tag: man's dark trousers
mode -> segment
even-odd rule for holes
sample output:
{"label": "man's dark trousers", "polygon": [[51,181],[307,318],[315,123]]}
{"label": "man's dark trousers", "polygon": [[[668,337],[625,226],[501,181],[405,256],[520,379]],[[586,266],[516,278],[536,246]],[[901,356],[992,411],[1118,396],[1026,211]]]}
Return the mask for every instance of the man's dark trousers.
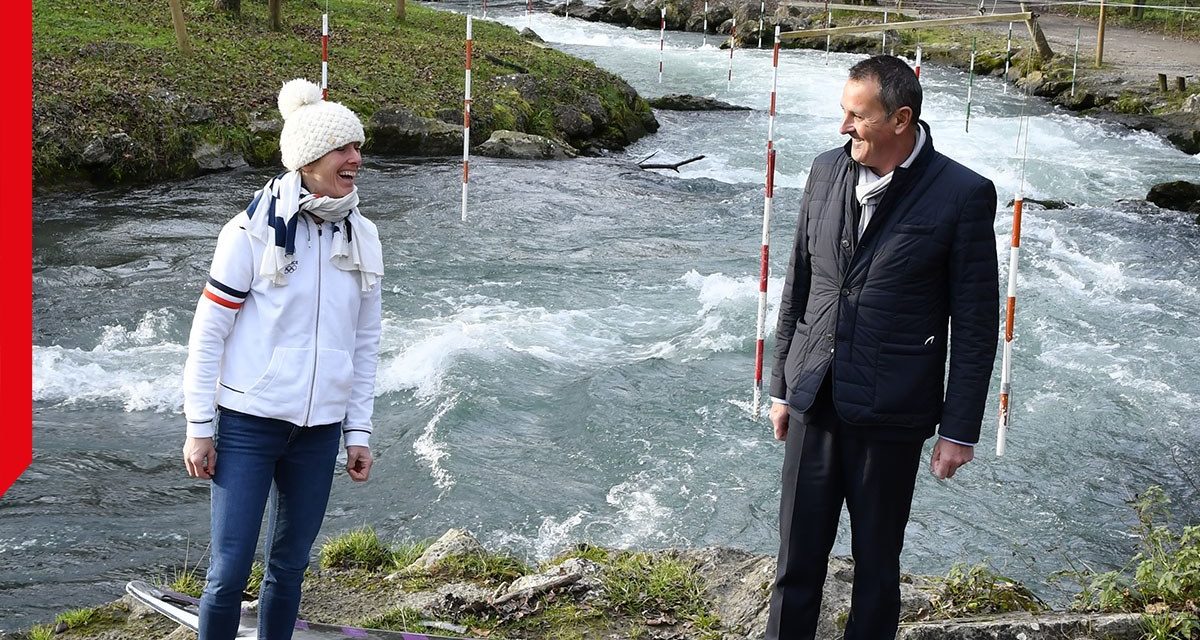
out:
{"label": "man's dark trousers", "polygon": [[851,612],[845,631],[845,640],[893,640],[899,615],[899,561],[923,442],[917,441],[893,442],[859,437],[853,426],[840,422],[833,406],[828,373],[809,412],[790,414],[782,476],[778,568],[766,636],[767,640],[812,640],[815,636],[828,560],[836,535],[843,499],[849,510],[852,536],[851,545],[855,565]]}

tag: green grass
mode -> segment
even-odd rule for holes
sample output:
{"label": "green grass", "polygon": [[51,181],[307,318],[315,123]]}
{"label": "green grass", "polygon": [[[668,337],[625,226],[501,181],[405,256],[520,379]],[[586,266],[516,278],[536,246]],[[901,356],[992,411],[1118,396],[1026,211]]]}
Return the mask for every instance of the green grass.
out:
{"label": "green grass", "polygon": [[71,629],[79,629],[97,621],[100,618],[98,609],[94,608],[81,608],[71,610],[58,614],[55,619],[56,623],[64,624]]}
{"label": "green grass", "polygon": [[383,614],[366,618],[360,621],[355,625],[369,628],[399,631],[416,631],[424,628],[420,623],[423,617],[419,611],[411,608],[402,607],[389,610]]}
{"label": "green grass", "polygon": [[28,631],[28,640],[53,640],[55,637],[54,627],[51,625],[35,625]]}
{"label": "green grass", "polygon": [[698,629],[715,630],[720,622],[709,610],[703,598],[703,585],[697,577],[692,566],[666,555],[656,555],[640,552],[624,552],[611,558],[602,576],[607,596],[614,608],[630,616],[641,618],[670,617],[691,621]]}
{"label": "green grass", "polygon": [[933,579],[932,583],[936,589],[931,598],[931,619],[948,619],[1023,611],[1036,613],[1045,609],[1044,604],[1026,587],[1021,583],[999,574],[983,564],[968,566],[964,564],[955,564],[944,577]]}
{"label": "green grass", "polygon": [[474,553],[458,556],[452,556],[445,559],[434,568],[432,573],[440,577],[447,577],[453,579],[464,579],[491,584],[514,580],[529,573],[530,569],[524,562],[517,558],[506,554]]}
{"label": "green grass", "polygon": [[[194,166],[189,153],[201,141],[221,142],[265,162],[273,155],[251,147],[270,140],[257,140],[248,132],[251,120],[278,118],[276,99],[281,83],[297,76],[319,81],[321,3],[284,3],[283,30],[269,31],[266,2],[243,2],[240,18],[212,10],[212,0],[183,0],[188,32],[195,54],[186,57],[176,47],[168,6],[160,0],[100,0],[82,5],[71,0],[33,0],[35,181],[45,182],[88,172],[78,159],[91,140],[117,132],[127,133],[135,144],[102,178],[113,181],[181,176]],[[412,4],[402,25],[391,19],[390,3],[377,0],[341,0],[331,10],[330,98],[353,108],[366,121],[376,109],[400,104],[422,116],[434,116],[439,110],[462,110],[465,17]],[[550,114],[554,105],[575,103],[584,95],[597,94],[613,121],[647,106],[640,100],[633,105],[606,100],[599,90],[613,85],[617,78],[588,62],[530,44],[509,27],[480,20],[474,24],[473,125],[487,130],[494,115],[508,125],[510,113],[493,114],[493,99],[487,92],[488,82],[513,71],[484,57],[484,53],[524,67],[539,78],[539,94],[530,109],[529,130],[555,134]],[[196,106],[210,110],[211,118],[196,121]]]}
{"label": "green grass", "polygon": [[324,543],[319,554],[321,568],[380,570],[394,565],[394,558],[391,549],[381,541],[372,527],[361,527],[331,538]]}

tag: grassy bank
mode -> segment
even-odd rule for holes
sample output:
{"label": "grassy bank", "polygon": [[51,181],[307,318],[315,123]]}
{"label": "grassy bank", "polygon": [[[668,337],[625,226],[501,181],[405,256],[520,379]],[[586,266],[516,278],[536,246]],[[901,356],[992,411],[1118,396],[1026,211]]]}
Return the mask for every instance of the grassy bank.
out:
{"label": "grassy bank", "polygon": [[[194,54],[185,57],[177,48],[167,3],[159,0],[100,0],[82,5],[66,0],[33,1],[34,48],[34,176],[40,186],[80,177],[107,182],[140,181],[185,176],[198,170],[191,152],[204,142],[223,146],[254,164],[272,164],[278,132],[262,122],[279,119],[275,104],[281,82],[298,76],[319,81],[322,2],[285,3],[282,30],[269,30],[266,2],[243,2],[240,17],[212,10],[212,0],[182,0]],[[426,117],[462,112],[465,17],[409,3],[406,22],[398,24],[390,13],[392,3],[375,0],[341,0],[331,11],[330,98],[351,107],[366,121],[378,108],[398,105]],[[473,134],[506,127],[561,138],[554,108],[597,98],[606,116],[593,136],[603,145],[620,146],[649,108],[622,81],[592,64],[528,42],[509,27],[477,20],[475,27]],[[484,91],[493,78],[524,70],[537,79],[537,92]]]}

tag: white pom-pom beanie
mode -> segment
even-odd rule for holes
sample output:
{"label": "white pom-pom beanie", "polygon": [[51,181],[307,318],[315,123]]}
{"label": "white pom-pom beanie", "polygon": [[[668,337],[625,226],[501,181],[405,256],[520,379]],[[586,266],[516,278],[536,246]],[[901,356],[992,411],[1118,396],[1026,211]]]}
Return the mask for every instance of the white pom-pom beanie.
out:
{"label": "white pom-pom beanie", "polygon": [[285,122],[280,137],[282,162],[288,170],[296,170],[318,159],[330,151],[353,142],[363,143],[366,139],[360,119],[348,108],[338,103],[323,100],[321,88],[306,79],[295,79],[285,83],[279,93],[278,105]]}

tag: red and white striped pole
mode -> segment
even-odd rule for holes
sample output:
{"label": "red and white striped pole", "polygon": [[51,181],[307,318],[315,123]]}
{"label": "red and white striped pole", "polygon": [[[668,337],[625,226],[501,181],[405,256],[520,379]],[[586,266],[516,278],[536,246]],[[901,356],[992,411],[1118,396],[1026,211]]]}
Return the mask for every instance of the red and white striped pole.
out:
{"label": "red and white striped pole", "polygon": [[917,78],[919,79],[921,74],[922,52],[922,47],[918,44],[916,48],[916,52],[915,67],[914,71]]}
{"label": "red and white striped pole", "polygon": [[727,80],[727,91],[730,89],[732,77],[734,48],[736,48],[736,16],[732,21],[730,41],[729,66]]}
{"label": "red and white striped pole", "polygon": [[762,245],[760,267],[759,299],[756,338],[755,380],[751,410],[752,416],[757,416],[761,400],[762,379],[764,359],[765,329],[767,302],[767,288],[769,276],[770,219],[773,207],[773,191],[776,156],[777,152],[773,145],[773,133],[776,109],[778,68],[780,45],[780,26],[775,27],[775,41],[773,49],[773,78],[770,99],[767,150],[767,170],[762,233]]}
{"label": "red and white striped pole", "polygon": [[1017,276],[1023,202],[1023,196],[1019,191],[1014,200],[1014,206],[1008,272],[1008,281],[1001,379],[1001,389],[996,450],[997,456],[1003,456],[1006,449],[1006,431],[1011,422],[1011,407],[1012,347],[1014,332]]}
{"label": "red and white striped pole", "polygon": [[661,14],[660,29],[660,52],[658,81],[661,85],[663,76],[663,58],[665,38],[665,16],[666,10],[665,7],[660,9]]}
{"label": "red and white striped pole", "polygon": [[762,234],[762,243],[760,269],[758,323],[756,346],[755,383],[751,411],[752,416],[758,415],[761,398],[762,376],[764,353],[764,340],[769,264],[769,222],[772,211],[776,150],[772,148],[768,151],[767,158],[766,193],[764,204],[764,220]]}
{"label": "red and white striped pole", "polygon": [[471,68],[473,41],[472,36],[472,17],[468,14],[466,25],[466,50],[465,73],[465,85],[463,139],[463,161],[461,220],[466,221],[467,212],[469,173],[470,120],[471,106]]}
{"label": "red and white striped pole", "polygon": [[482,16],[486,18],[488,9],[488,0],[482,0]]}
{"label": "red and white striped pole", "polygon": [[708,3],[707,0],[704,4],[703,25],[703,45],[701,46],[706,46],[707,42],[707,25]]}
{"label": "red and white striped pole", "polygon": [[532,0],[527,0],[527,27],[531,28],[532,12]]}
{"label": "red and white striped pole", "polygon": [[322,95],[322,99],[328,99],[328,56],[329,28],[328,13],[322,15],[322,36],[321,40],[322,44],[321,83]]}
{"label": "red and white striped pole", "polygon": [[[827,35],[826,40],[826,49],[825,64],[829,64],[829,58],[831,46],[831,35]],[[828,0],[826,0],[827,25],[827,29],[832,27],[832,11],[828,7]]]}

